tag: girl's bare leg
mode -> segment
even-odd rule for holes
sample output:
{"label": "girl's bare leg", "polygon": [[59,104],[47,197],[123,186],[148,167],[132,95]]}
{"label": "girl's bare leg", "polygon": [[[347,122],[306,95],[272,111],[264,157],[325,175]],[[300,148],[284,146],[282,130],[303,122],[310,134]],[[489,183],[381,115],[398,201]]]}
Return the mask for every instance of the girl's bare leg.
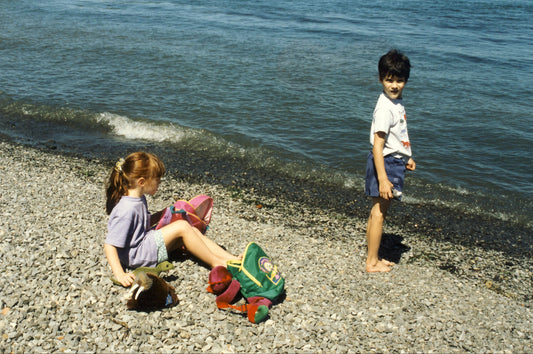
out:
{"label": "girl's bare leg", "polygon": [[228,252],[223,248],[215,242],[210,239],[203,234],[197,229],[193,227],[194,232],[198,235],[198,237],[202,239],[211,252],[219,256],[220,257],[227,259],[235,259],[238,258]]}
{"label": "girl's bare leg", "polygon": [[162,228],[161,229],[167,250],[169,253],[179,248],[183,245],[186,248],[187,252],[194,256],[212,268],[216,267],[216,266],[225,264],[225,260],[217,255],[212,253],[203,240],[194,232],[192,227],[185,221],[176,221]]}
{"label": "girl's bare leg", "polygon": [[[217,245],[212,241],[203,236],[198,230],[190,226],[189,222],[182,220],[178,220],[160,229],[168,251],[171,252],[180,246],[180,240],[184,244],[188,252],[213,268],[219,265],[226,266],[226,262],[231,259],[235,259],[235,257],[227,252],[226,251],[222,252],[216,250],[217,247],[224,251],[221,247]],[[216,251],[214,253],[212,249]]]}

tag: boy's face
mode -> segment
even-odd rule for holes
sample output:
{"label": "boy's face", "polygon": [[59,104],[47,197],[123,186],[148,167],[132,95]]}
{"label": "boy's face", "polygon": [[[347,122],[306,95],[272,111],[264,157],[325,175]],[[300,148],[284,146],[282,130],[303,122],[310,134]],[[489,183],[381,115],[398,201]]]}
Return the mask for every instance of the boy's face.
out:
{"label": "boy's face", "polygon": [[406,80],[400,77],[391,75],[387,75],[384,79],[380,81],[383,86],[383,90],[388,97],[392,99],[401,99],[403,90],[406,84]]}

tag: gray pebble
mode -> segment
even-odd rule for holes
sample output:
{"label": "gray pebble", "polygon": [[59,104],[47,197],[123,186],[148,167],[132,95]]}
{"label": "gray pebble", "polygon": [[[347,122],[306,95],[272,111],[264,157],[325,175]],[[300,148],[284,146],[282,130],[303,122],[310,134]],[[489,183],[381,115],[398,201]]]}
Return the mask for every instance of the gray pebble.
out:
{"label": "gray pebble", "polygon": [[[164,276],[176,287],[180,302],[177,307],[148,313],[126,310],[124,297],[128,290],[112,284],[108,277],[112,276],[103,252],[107,218],[104,211],[104,183],[112,163],[65,156],[0,142],[0,267],[2,274],[0,289],[0,352],[350,352],[533,352],[533,327],[531,321],[532,260],[507,255],[497,250],[470,247],[435,241],[428,234],[408,234],[399,227],[386,225],[386,232],[404,237],[400,242],[410,246],[392,272],[385,274],[368,274],[364,271],[366,215],[351,218],[290,203],[278,206],[275,198],[258,196],[245,190],[236,197],[234,192],[216,185],[185,183],[168,175],[157,196],[149,199],[150,209],[155,211],[167,206],[175,195],[186,199],[203,192],[214,197],[215,205],[209,236],[235,254],[242,253],[249,240],[258,242],[278,265],[286,280],[287,296],[284,302],[272,307],[268,321],[252,325],[244,315],[232,310],[217,310],[214,295],[206,292],[208,270],[191,260],[173,261],[176,267]],[[245,201],[262,199],[265,207],[259,208]]]}

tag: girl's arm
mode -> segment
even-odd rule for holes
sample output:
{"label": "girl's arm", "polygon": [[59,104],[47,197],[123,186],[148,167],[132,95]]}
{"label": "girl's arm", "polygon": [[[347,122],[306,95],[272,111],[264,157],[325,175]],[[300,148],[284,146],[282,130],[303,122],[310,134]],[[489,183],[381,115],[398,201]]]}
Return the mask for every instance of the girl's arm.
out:
{"label": "girl's arm", "polygon": [[383,151],[385,143],[385,138],[386,134],[380,131],[375,133],[374,138],[373,154],[375,167],[379,184],[379,189],[380,197],[384,199],[388,200],[393,198],[392,192],[393,184],[389,180],[386,173],[384,159],[383,155]]}
{"label": "girl's arm", "polygon": [[104,251],[109,264],[116,278],[124,287],[128,287],[132,285],[135,278],[135,275],[132,273],[126,273],[121,265],[116,247],[106,243],[104,246]]}
{"label": "girl's arm", "polygon": [[156,226],[159,222],[159,221],[163,215],[166,209],[166,208],[162,210],[153,214],[151,214],[150,221],[150,225],[151,227]]}

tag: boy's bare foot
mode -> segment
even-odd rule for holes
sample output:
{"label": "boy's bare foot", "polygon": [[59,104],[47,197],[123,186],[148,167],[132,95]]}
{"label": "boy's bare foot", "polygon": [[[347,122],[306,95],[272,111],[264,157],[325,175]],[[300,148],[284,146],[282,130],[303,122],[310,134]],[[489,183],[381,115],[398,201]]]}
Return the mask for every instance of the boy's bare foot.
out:
{"label": "boy's bare foot", "polygon": [[366,271],[369,272],[390,272],[391,268],[390,267],[394,265],[394,263],[384,260],[379,260],[377,263],[373,264],[366,263]]}
{"label": "boy's bare foot", "polygon": [[391,267],[395,265],[395,263],[387,260],[385,259],[383,259],[379,260],[387,266],[390,266]]}

